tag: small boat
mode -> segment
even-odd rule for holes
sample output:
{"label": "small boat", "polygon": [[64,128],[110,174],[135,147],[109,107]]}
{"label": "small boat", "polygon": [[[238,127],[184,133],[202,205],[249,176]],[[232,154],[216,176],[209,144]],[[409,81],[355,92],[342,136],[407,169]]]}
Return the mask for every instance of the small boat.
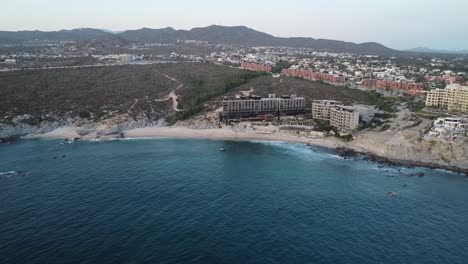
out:
{"label": "small boat", "polygon": [[226,149],[224,147],[220,147],[219,150],[219,151],[224,152]]}

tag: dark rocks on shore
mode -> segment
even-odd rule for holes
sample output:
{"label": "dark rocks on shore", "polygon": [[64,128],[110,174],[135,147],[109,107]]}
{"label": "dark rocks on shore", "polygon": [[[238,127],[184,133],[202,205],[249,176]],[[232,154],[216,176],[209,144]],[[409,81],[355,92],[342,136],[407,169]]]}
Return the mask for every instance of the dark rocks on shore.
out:
{"label": "dark rocks on shore", "polygon": [[347,148],[337,148],[336,151],[337,151],[339,156],[343,157],[345,159],[358,156],[358,152],[355,151],[355,150]]}
{"label": "dark rocks on shore", "polygon": [[368,155],[368,161],[374,162],[386,165],[392,167],[397,166],[399,166],[402,165],[396,162],[386,158],[373,155]]}
{"label": "dark rocks on shore", "polygon": [[[393,167],[405,167],[410,169],[414,169],[417,167],[424,167],[434,169],[443,169],[455,172],[461,174],[463,174],[468,177],[468,169],[463,169],[458,167],[452,166],[446,166],[438,164],[432,163],[428,163],[416,161],[398,160],[394,160],[371,153],[367,152],[358,152],[352,149],[346,148],[336,148],[336,153],[345,159],[362,156],[362,160],[367,161],[374,162],[383,165],[378,165],[378,169],[382,169],[386,166]],[[425,177],[424,173],[420,172],[407,175],[410,176]],[[397,170],[401,173],[401,168]]]}
{"label": "dark rocks on shore", "polygon": [[5,143],[11,143],[15,142],[20,138],[15,136],[12,136],[8,137],[0,138],[0,144]]}
{"label": "dark rocks on shore", "polygon": [[411,177],[415,176],[420,177],[420,178],[425,176],[426,175],[422,172],[419,172],[415,173],[411,173],[406,176]]}

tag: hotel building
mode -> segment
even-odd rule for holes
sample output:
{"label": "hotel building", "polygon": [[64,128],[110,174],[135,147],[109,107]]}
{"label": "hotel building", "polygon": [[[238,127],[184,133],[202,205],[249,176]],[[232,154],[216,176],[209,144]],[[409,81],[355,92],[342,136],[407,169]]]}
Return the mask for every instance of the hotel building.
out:
{"label": "hotel building", "polygon": [[312,104],[312,115],[314,119],[326,120],[330,120],[330,118],[331,110],[338,105],[342,105],[342,102],[338,101],[330,100],[315,100]]}
{"label": "hotel building", "polygon": [[426,102],[426,106],[431,107],[446,109],[450,112],[457,112],[468,113],[468,86],[462,86],[455,84],[452,85],[448,85],[445,89],[436,89],[432,90],[427,93]]}
{"label": "hotel building", "polygon": [[342,106],[337,106],[330,111],[330,125],[335,127],[341,130],[352,130],[356,129],[359,125],[359,112],[354,109],[354,108],[350,106],[346,106],[340,105]]}
{"label": "hotel building", "polygon": [[232,119],[254,117],[268,114],[275,115],[285,115],[300,114],[305,112],[305,98],[294,95],[277,97],[273,94],[270,94],[268,98],[262,98],[258,96],[244,96],[236,95],[236,97],[224,97],[223,102],[223,114],[225,118]]}
{"label": "hotel building", "polygon": [[325,120],[329,121],[331,126],[336,127],[337,129],[346,131],[353,130],[357,128],[359,124],[359,112],[351,106],[344,106],[340,101],[328,100],[314,100],[312,104],[312,117],[315,119]]}

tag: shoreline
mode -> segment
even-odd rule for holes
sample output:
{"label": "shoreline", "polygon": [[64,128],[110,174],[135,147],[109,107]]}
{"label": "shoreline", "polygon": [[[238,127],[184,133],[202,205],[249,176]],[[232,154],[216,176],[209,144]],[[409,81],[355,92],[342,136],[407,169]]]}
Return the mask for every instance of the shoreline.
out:
{"label": "shoreline", "polygon": [[110,134],[102,136],[98,136],[96,131],[90,133],[86,135],[79,135],[77,128],[69,127],[63,127],[46,133],[35,135],[28,135],[21,138],[28,139],[68,139],[91,140],[137,139],[177,138],[180,139],[200,139],[219,140],[242,141],[266,141],[281,142],[303,144],[310,144],[310,146],[322,148],[334,151],[343,158],[354,158],[360,156],[366,160],[390,166],[415,167],[424,167],[432,169],[442,169],[468,176],[468,168],[461,167],[414,160],[402,160],[385,157],[369,151],[360,150],[346,143],[333,138],[316,138],[316,139],[287,134],[263,134],[248,132],[238,132],[228,128],[195,129],[184,127],[151,127],[137,128],[124,131],[121,133]]}

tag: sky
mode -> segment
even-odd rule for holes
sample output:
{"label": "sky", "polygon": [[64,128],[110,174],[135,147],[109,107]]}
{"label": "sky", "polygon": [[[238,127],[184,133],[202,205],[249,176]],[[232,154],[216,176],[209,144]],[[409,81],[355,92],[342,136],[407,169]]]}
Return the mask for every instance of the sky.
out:
{"label": "sky", "polygon": [[160,28],[170,26],[176,29],[188,29],[216,24],[227,26],[243,25],[275,36],[286,37],[307,37],[333,39],[360,43],[374,41],[396,49],[407,49],[421,46],[435,49],[468,50],[468,0],[229,0],[171,0],[167,1],[153,0],[81,0],[77,1],[63,0],[6,0],[1,3],[0,30],[14,31],[19,30],[45,30],[49,31],[87,27],[114,30],[138,29],[143,27]]}

